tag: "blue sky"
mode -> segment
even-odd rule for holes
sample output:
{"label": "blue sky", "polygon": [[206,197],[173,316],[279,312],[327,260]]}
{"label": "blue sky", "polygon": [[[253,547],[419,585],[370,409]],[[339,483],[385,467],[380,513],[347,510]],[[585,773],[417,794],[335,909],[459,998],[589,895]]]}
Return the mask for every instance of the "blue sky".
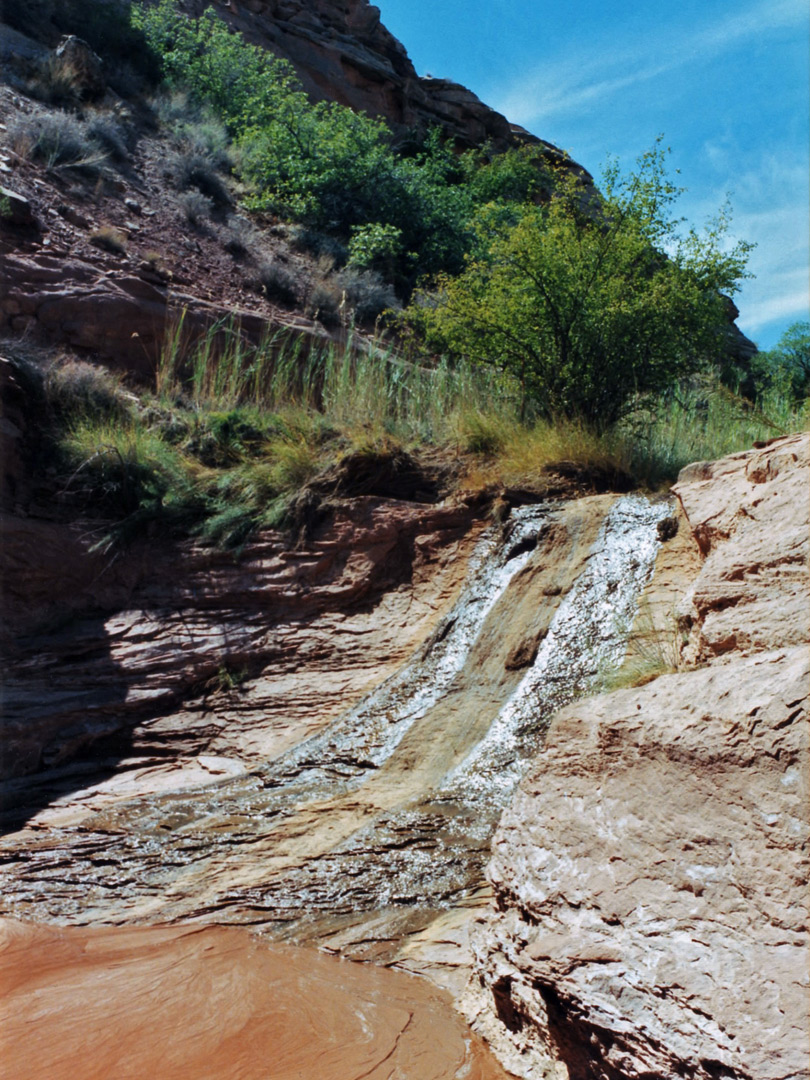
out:
{"label": "blue sky", "polygon": [[566,5],[512,0],[377,0],[385,26],[405,45],[419,73],[452,79],[465,85],[508,118],[562,148],[597,176],[610,153],[629,169],[660,133],[672,150],[671,165],[686,190],[678,209],[693,224],[700,226],[731,196],[733,236],[757,243],[748,265],[756,278],[746,281],[735,299],[740,311],[739,326],[763,348],[771,347],[790,323],[810,316],[810,7],[805,0],[683,0],[677,5],[638,0],[615,0],[611,3],[571,0]]}

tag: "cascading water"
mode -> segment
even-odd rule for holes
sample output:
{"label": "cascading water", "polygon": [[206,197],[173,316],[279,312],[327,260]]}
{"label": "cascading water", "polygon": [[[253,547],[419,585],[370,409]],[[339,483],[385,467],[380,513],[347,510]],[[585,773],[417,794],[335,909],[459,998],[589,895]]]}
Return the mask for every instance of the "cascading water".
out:
{"label": "cascading water", "polygon": [[638,599],[651,574],[659,543],[655,526],[671,512],[666,503],[652,504],[644,497],[631,496],[618,500],[607,516],[593,549],[588,564],[560,605],[535,660],[485,736],[456,770],[448,777],[441,793],[455,796],[474,788],[477,797],[504,806],[526,768],[538,735],[544,731],[551,713],[592,688],[603,670],[619,664],[625,652],[627,634],[637,611]]}
{"label": "cascading water", "polygon": [[[10,861],[3,892],[19,914],[86,921],[119,918],[183,918],[215,913],[218,920],[280,925],[293,937],[298,926],[398,908],[425,912],[457,903],[480,883],[489,841],[502,809],[537,748],[553,711],[592,688],[602,668],[619,660],[658,547],[656,524],[671,512],[668,504],[630,495],[613,502],[600,527],[585,532],[566,593],[536,584],[540,564],[560,557],[560,533],[576,549],[576,514],[560,504],[518,508],[505,525],[490,528],[479,541],[461,598],[431,638],[399,673],[314,737],[250,775],[180,795],[145,798],[98,815],[75,830],[63,829],[47,849],[17,853]],[[503,639],[545,605],[548,611],[547,631],[529,668],[514,670],[502,660]]]}

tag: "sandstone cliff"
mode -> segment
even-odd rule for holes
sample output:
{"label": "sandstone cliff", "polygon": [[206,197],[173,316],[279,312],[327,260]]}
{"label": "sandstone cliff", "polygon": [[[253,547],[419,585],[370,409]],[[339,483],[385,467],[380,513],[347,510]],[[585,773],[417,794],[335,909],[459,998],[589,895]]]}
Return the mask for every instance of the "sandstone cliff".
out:
{"label": "sandstone cliff", "polygon": [[809,1075],[807,911],[809,622],[808,537],[809,437],[795,436],[761,449],[685,468],[675,489],[703,561],[699,574],[676,612],[685,642],[682,672],[566,708],[554,719],[544,750],[499,826],[489,870],[497,907],[476,941],[481,980],[491,997],[477,1024],[500,1045],[504,1062],[520,1076],[582,1078],[683,1077],[792,1080]]}
{"label": "sandstone cliff", "polygon": [[[217,0],[215,6],[221,15],[248,38],[292,62],[306,90],[315,99],[332,100],[386,120],[399,134],[424,133],[430,126],[438,126],[461,147],[470,148],[490,143],[496,151],[525,142],[538,146],[555,164],[569,164],[564,153],[514,124],[481,101],[468,88],[441,78],[419,77],[404,47],[380,22],[380,9],[364,0]],[[190,0],[187,9],[197,15],[209,4],[204,0]],[[569,163],[581,176],[591,179],[579,165]]]}

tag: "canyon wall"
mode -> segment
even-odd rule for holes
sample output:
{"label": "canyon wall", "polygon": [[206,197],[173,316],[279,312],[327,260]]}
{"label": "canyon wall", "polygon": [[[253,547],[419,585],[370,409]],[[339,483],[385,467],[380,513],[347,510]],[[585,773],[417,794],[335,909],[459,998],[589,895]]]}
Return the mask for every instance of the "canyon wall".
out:
{"label": "canyon wall", "polygon": [[[365,0],[217,0],[214,6],[220,15],[249,39],[291,62],[308,93],[315,99],[332,100],[383,119],[400,135],[423,133],[437,125],[462,148],[480,147],[489,142],[495,151],[528,142],[538,147],[550,163],[572,168],[590,181],[590,176],[555,147],[527,132],[484,103],[470,90],[447,79],[418,76],[404,46],[380,22],[380,9]],[[199,15],[209,4],[204,0],[186,0],[186,11]]]}
{"label": "canyon wall", "polygon": [[803,434],[716,462],[688,466],[675,489],[702,560],[701,571],[662,631],[680,644],[681,670],[638,686],[570,705],[554,718],[543,750],[500,823],[488,873],[495,892],[495,909],[475,940],[479,974],[467,1004],[479,1027],[500,1049],[502,1059],[518,1076],[588,1078],[671,1077],[788,1080],[809,1076],[807,909],[808,845],[808,690],[810,686],[809,439]]}

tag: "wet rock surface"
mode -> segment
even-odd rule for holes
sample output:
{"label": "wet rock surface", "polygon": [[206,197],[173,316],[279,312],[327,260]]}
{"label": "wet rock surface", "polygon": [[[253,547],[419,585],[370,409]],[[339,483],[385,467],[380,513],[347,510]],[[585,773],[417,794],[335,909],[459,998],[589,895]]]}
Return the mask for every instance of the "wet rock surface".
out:
{"label": "wet rock surface", "polygon": [[[263,765],[254,761],[243,775],[176,794],[146,794],[130,801],[110,800],[92,815],[71,803],[44,811],[3,842],[5,910],[17,916],[88,923],[199,918],[256,925],[288,940],[325,942],[351,955],[395,961],[403,939],[421,934],[441,912],[480,904],[483,865],[496,820],[541,738],[552,711],[592,685],[606,659],[622,649],[627,620],[650,573],[657,545],[656,524],[670,509],[637,497],[596,496],[567,504],[525,508],[480,538],[458,599],[408,665],[317,734]],[[523,640],[540,643],[533,667],[517,669],[506,662]],[[202,767],[227,769],[213,757],[200,756]]]}
{"label": "wet rock surface", "polygon": [[[267,533],[237,560],[229,553],[183,544],[173,548],[150,540],[115,561],[89,551],[92,529],[6,514],[0,521],[3,542],[7,689],[2,723],[3,766],[7,776],[86,761],[97,766],[126,757],[144,764],[206,755],[230,760],[244,769],[310,734],[391,672],[428,633],[463,578],[472,514],[467,505],[437,506],[389,502],[367,497],[333,507],[316,535],[302,548],[282,534]],[[17,806],[30,784],[16,791]]]}
{"label": "wet rock surface", "polygon": [[480,1031],[498,1045],[501,1058],[518,1076],[611,1078],[645,1076],[796,1078],[809,1075],[807,908],[808,842],[808,691],[810,687],[808,556],[808,436],[798,436],[716,463],[688,467],[675,489],[705,558],[690,595],[680,605],[687,670],[565,708],[554,718],[542,753],[501,820],[488,873],[497,909],[474,935],[480,980],[473,983],[467,1003]]}

